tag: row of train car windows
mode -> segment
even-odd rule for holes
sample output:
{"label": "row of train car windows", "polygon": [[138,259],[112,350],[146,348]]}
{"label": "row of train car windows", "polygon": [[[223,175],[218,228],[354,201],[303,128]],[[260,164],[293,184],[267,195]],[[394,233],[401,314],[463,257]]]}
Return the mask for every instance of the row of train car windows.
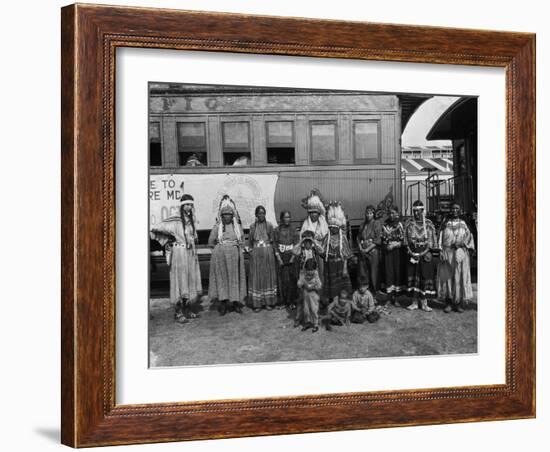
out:
{"label": "row of train car windows", "polygon": [[[206,123],[202,122],[179,122],[177,126],[177,138],[178,162],[180,166],[208,166]],[[246,166],[251,164],[251,141],[250,126],[247,121],[222,122],[221,139],[223,155],[223,165],[228,166]],[[295,129],[293,121],[265,121],[267,164],[291,165],[296,163],[295,146]],[[310,121],[309,129],[311,148],[311,159],[313,163],[326,163],[337,162],[338,134],[336,121]],[[355,121],[353,127],[355,160],[374,162],[379,160],[380,152],[379,125],[378,121]],[[162,154],[159,122],[151,122],[150,127],[150,166],[162,166]]]}

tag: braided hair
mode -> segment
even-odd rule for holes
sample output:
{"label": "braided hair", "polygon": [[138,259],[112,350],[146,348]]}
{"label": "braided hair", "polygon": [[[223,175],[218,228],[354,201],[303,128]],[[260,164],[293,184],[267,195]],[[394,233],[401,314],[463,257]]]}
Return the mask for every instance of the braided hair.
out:
{"label": "braided hair", "polygon": [[195,236],[196,232],[194,217],[193,211],[192,209],[189,213],[185,212],[184,205],[180,205],[180,216],[183,228],[183,235],[185,239],[186,244],[187,246],[187,236],[185,232],[186,222],[190,224],[192,228],[193,236]]}

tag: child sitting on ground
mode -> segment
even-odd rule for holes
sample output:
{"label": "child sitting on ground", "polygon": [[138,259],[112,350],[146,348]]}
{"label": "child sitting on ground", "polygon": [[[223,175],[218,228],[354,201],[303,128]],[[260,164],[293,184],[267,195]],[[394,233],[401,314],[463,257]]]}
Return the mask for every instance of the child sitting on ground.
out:
{"label": "child sitting on ground", "polygon": [[362,324],[366,321],[373,323],[379,319],[379,315],[375,309],[375,300],[366,283],[361,283],[360,288],[353,293],[351,304],[352,311],[351,316],[351,322],[354,323]]}
{"label": "child sitting on ground", "polygon": [[349,292],[345,289],[341,289],[338,296],[334,297],[332,303],[328,306],[326,322],[326,328],[329,332],[332,329],[330,325],[346,326],[350,326],[352,309],[352,303],[349,297]]}
{"label": "child sitting on ground", "polygon": [[319,328],[319,291],[321,290],[322,284],[317,270],[317,266],[314,257],[306,260],[304,265],[301,271],[297,285],[302,292],[302,296],[298,305],[296,313],[295,326],[298,326],[302,322],[303,324],[302,331],[312,328],[313,333],[317,332]]}

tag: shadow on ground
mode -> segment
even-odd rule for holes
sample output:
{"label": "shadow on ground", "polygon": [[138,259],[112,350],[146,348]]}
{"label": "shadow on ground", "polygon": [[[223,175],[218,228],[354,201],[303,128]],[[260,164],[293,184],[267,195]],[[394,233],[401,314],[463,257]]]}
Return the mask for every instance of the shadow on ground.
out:
{"label": "shadow on ground", "polygon": [[[462,314],[454,312],[447,314],[442,311],[443,305],[433,303],[433,312],[412,311],[387,305],[385,312],[377,323],[336,327],[330,332],[321,328],[316,334],[293,327],[293,312],[281,310],[255,312],[245,307],[242,315],[232,312],[220,317],[207,300],[200,308],[200,317],[182,325],[174,322],[173,311],[167,299],[154,299],[150,305],[150,363],[151,367],[314,360],[411,356],[477,353],[477,305],[473,304]],[[400,299],[404,307],[410,302],[404,297]]]}

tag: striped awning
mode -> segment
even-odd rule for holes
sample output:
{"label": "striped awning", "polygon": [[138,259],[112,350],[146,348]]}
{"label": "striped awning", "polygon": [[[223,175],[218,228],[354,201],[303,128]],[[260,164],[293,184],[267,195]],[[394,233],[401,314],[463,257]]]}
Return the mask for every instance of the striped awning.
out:
{"label": "striped awning", "polygon": [[401,158],[401,165],[402,171],[408,174],[411,173],[422,173],[431,170],[443,173],[453,173],[453,160],[446,158],[418,158],[414,159],[408,158]]}

